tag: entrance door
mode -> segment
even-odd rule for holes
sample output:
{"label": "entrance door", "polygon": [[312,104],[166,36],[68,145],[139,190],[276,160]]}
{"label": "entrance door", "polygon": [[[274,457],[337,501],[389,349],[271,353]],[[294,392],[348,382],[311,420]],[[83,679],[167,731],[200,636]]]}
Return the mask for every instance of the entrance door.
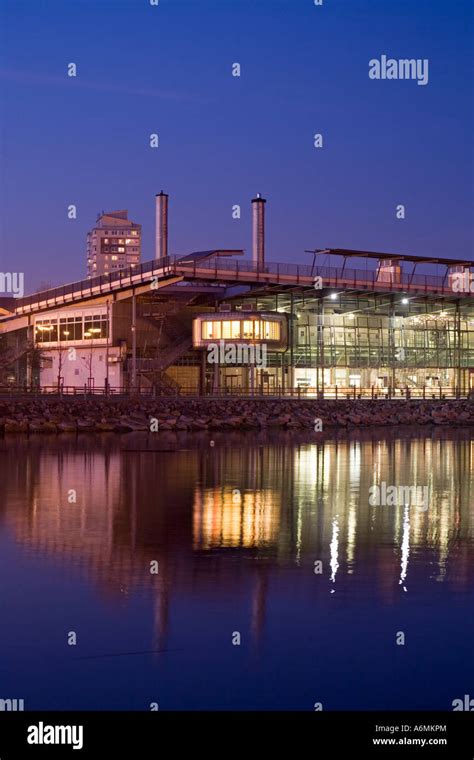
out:
{"label": "entrance door", "polygon": [[224,386],[226,394],[230,394],[237,393],[240,388],[240,376],[231,374],[227,375],[227,373],[224,377]]}

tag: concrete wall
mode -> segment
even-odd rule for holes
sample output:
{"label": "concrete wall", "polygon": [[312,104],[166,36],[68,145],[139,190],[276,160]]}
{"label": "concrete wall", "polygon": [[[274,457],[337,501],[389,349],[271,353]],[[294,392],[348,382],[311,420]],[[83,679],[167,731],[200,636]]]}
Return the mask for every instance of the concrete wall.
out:
{"label": "concrete wall", "polygon": [[[93,378],[92,387],[99,388],[104,388],[107,375],[107,351],[105,345],[91,348],[85,345],[66,349],[41,350],[41,358],[40,381],[42,387],[57,387],[58,379],[58,372],[60,371],[63,386],[81,388],[85,386],[89,387],[89,375]],[[122,362],[116,361],[120,356],[120,349],[115,347],[110,347],[108,354],[109,358],[108,371],[110,387],[116,389],[122,387],[124,383],[123,379]]]}

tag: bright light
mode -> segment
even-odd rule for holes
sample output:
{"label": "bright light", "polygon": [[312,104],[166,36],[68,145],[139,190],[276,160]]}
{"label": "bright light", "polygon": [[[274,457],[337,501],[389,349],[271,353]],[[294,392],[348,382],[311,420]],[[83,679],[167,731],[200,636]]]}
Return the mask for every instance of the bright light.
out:
{"label": "bright light", "polygon": [[409,299],[407,298],[403,298],[401,302],[403,305],[407,305],[409,303]]}
{"label": "bright light", "polygon": [[333,300],[336,300],[338,296],[337,297],[337,293],[332,293],[330,297],[332,301]]}

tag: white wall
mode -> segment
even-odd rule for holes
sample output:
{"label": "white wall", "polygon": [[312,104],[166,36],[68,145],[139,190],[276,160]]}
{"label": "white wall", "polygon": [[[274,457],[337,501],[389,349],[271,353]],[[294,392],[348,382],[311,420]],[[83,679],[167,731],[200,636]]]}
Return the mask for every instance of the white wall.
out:
{"label": "white wall", "polygon": [[[63,386],[82,388],[89,385],[89,374],[93,379],[93,387],[98,388],[104,388],[107,374],[106,351],[106,345],[92,347],[92,360],[91,364],[91,351],[90,347],[80,345],[75,347],[62,348],[58,350],[52,349],[41,349],[42,367],[40,371],[40,381],[41,387],[52,386],[57,386],[59,365],[61,362],[61,375],[63,379]],[[117,389],[124,386],[121,362],[111,363],[111,359],[119,357],[120,349],[116,347],[109,347],[109,387]],[[51,367],[45,366],[52,363]]]}

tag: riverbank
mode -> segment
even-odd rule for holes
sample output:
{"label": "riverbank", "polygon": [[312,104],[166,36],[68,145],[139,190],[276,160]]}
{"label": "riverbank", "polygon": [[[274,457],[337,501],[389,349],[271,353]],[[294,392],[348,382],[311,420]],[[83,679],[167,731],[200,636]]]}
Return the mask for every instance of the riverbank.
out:
{"label": "riverbank", "polygon": [[474,426],[474,401],[470,400],[390,401],[292,400],[244,399],[232,398],[224,400],[207,399],[165,398],[154,399],[139,397],[123,399],[89,397],[55,398],[0,399],[0,434],[103,432],[126,433],[136,431],[164,432],[169,431],[275,429],[323,431],[326,427],[341,428],[409,425]]}

